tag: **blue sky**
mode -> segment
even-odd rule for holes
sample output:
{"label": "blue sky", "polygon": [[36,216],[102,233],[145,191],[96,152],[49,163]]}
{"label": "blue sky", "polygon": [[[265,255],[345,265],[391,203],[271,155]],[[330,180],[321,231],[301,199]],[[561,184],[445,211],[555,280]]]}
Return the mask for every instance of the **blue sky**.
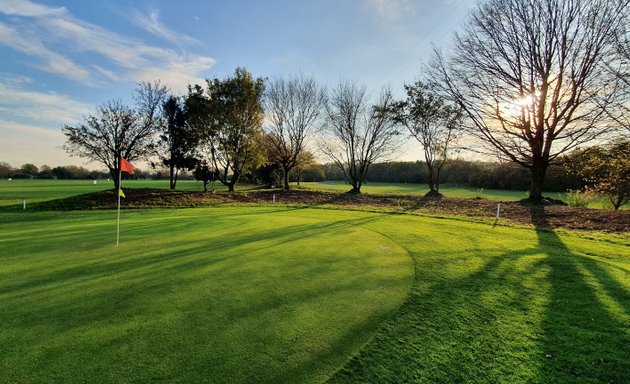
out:
{"label": "blue sky", "polygon": [[[53,1],[1,0],[0,5],[0,160],[16,166],[29,162],[38,165],[86,165],[91,168],[98,167],[78,158],[71,158],[60,148],[64,140],[60,130],[64,124],[76,124],[96,106],[110,99],[121,99],[127,103],[137,81],[161,79],[174,93],[183,93],[187,84],[202,82],[204,78],[224,77],[232,73],[237,66],[244,66],[256,76],[269,77],[301,73],[313,76],[329,88],[341,79],[357,80],[375,92],[387,84],[401,97],[403,84],[414,81],[419,75],[421,62],[429,57],[432,43],[446,48],[473,5],[473,0],[361,0],[177,1]],[[411,142],[400,151],[398,158],[408,160],[420,158],[420,153]]]}

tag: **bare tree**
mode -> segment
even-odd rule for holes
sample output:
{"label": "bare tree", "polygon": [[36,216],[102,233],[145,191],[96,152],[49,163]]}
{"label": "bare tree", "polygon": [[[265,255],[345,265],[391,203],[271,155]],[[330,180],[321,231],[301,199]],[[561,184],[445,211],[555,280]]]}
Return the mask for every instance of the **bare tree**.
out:
{"label": "bare tree", "polygon": [[625,12],[624,19],[626,22],[622,23],[621,28],[617,31],[615,42],[616,54],[611,60],[606,63],[607,69],[619,80],[615,84],[616,88],[616,92],[612,93],[610,100],[605,100],[602,104],[608,114],[613,120],[617,124],[626,131],[626,133],[630,132],[630,6],[622,11]]}
{"label": "bare tree", "polygon": [[326,130],[328,137],[322,144],[322,150],[342,172],[345,178],[353,187],[348,193],[360,193],[370,165],[376,161],[381,160],[394,152],[399,134],[392,109],[394,102],[390,91],[383,90],[376,105],[370,106],[364,86],[359,86],[353,82],[341,82],[332,92],[326,105]]}
{"label": "bare tree", "polygon": [[269,123],[266,130],[265,140],[267,145],[269,160],[280,165],[283,171],[284,189],[289,191],[289,172],[297,165],[301,154],[304,150],[306,141],[314,129],[323,107],[325,100],[325,94],[313,78],[306,78],[301,75],[288,80],[277,78],[270,81],[267,86],[264,105]]}
{"label": "bare tree", "polygon": [[608,58],[615,54],[614,37],[623,23],[627,23],[622,11],[628,6],[628,0],[489,0],[478,5],[461,35],[456,36],[453,54],[448,61],[437,52],[435,62],[429,67],[430,77],[443,87],[445,94],[458,104],[466,114],[469,130],[504,157],[531,170],[530,200],[537,201],[542,200],[542,186],[548,166],[562,154],[579,145],[590,142],[610,132],[614,128],[602,105],[616,89],[619,79],[612,76],[604,68]]}
{"label": "bare tree", "polygon": [[408,97],[405,101],[397,103],[396,107],[398,120],[407,127],[410,133],[422,146],[428,173],[429,194],[439,194],[440,176],[442,168],[446,164],[451,146],[458,137],[463,114],[461,110],[446,103],[444,99],[439,95],[426,83],[418,82],[412,85],[404,85]]}
{"label": "bare tree", "polygon": [[125,106],[119,101],[110,101],[98,107],[95,113],[84,118],[85,122],[75,127],[65,125],[62,131],[66,138],[64,148],[70,155],[82,157],[98,162],[107,167],[114,182],[116,188],[118,188],[119,161],[121,155],[130,162],[146,159],[154,153],[154,140],[161,123],[160,114],[160,108],[167,94],[167,90],[159,81],[139,83],[134,96],[136,103],[135,109]]}

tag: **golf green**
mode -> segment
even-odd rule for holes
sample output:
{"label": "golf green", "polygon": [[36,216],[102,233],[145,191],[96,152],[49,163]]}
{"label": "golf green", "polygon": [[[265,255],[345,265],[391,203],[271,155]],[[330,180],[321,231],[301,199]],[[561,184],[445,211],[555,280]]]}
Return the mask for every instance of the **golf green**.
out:
{"label": "golf green", "polygon": [[404,248],[387,238],[360,226],[378,215],[268,208],[230,208],[224,209],[126,211],[122,212],[120,247],[115,246],[116,212],[31,213],[24,215],[3,215],[0,233],[0,346],[0,382],[139,382],[156,381],[179,382],[320,382],[330,375],[367,341],[380,322],[405,299],[413,278],[412,261]]}

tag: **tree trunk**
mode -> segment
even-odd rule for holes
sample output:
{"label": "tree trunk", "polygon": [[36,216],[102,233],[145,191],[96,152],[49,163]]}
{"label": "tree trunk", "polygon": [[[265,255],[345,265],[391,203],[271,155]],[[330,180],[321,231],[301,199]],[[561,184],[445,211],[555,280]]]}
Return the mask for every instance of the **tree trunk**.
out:
{"label": "tree trunk", "polygon": [[283,170],[284,186],[284,190],[290,190],[289,179],[289,169],[285,166],[283,164]]}
{"label": "tree trunk", "polygon": [[428,183],[430,190],[430,192],[435,192],[434,172],[433,167],[433,166],[428,163],[427,162],[428,174]]}
{"label": "tree trunk", "polygon": [[619,210],[620,207],[623,203],[623,197],[621,196],[614,196],[616,197],[611,197],[610,200],[613,206],[614,210]]}
{"label": "tree trunk", "polygon": [[440,167],[437,167],[436,173],[435,184],[435,190],[439,195],[440,179],[440,171],[441,171]]}
{"label": "tree trunk", "polygon": [[171,190],[175,189],[175,182],[174,175],[175,177],[174,171],[174,167],[171,163],[171,165],[169,165],[169,186]]}
{"label": "tree trunk", "polygon": [[110,169],[110,174],[114,183],[114,189],[117,191],[119,188],[119,174],[118,170],[112,169]]}
{"label": "tree trunk", "polygon": [[203,180],[203,184],[204,192],[205,192],[209,191],[207,190],[207,186],[209,181],[207,180]]}
{"label": "tree trunk", "polygon": [[543,184],[546,172],[546,166],[542,164],[535,164],[531,167],[531,182],[529,192],[529,200],[533,202],[541,202],[543,198],[542,193],[542,184]]}

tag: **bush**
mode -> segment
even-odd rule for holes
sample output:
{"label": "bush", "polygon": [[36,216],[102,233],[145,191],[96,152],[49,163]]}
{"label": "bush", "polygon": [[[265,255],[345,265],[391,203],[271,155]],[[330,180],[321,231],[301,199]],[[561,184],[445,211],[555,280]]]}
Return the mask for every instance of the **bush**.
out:
{"label": "bush", "polygon": [[586,191],[574,190],[568,190],[566,197],[568,205],[572,207],[579,207],[583,208],[588,206],[588,205],[593,199],[592,193]]}

